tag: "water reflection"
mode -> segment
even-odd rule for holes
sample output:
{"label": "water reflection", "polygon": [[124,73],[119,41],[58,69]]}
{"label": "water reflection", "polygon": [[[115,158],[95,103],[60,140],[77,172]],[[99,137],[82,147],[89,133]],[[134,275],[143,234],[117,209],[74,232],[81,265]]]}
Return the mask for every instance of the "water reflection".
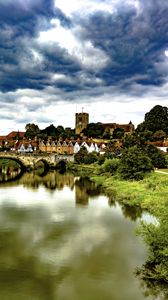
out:
{"label": "water reflection", "polygon": [[[80,205],[87,206],[89,203],[89,197],[93,198],[101,194],[106,194],[102,187],[98,186],[87,178],[75,178],[73,174],[69,173],[60,174],[58,171],[52,171],[54,172],[49,172],[43,176],[39,175],[35,172],[23,173],[21,177],[19,172],[18,174],[19,176],[12,183],[7,181],[1,182],[0,186],[8,186],[22,185],[27,188],[38,189],[41,185],[48,189],[53,191],[58,190],[62,190],[66,186],[70,188],[71,190],[75,189],[75,201],[76,205]],[[123,214],[126,218],[130,218],[132,221],[136,221],[137,219],[141,218],[142,214],[142,209],[137,206],[133,206],[126,204],[121,203],[121,207]],[[117,199],[115,192],[113,196],[113,194],[109,196],[107,194],[108,200],[108,205],[111,207],[116,207]]]}
{"label": "water reflection", "polygon": [[6,167],[0,167],[0,183],[12,181],[17,179],[21,177],[22,176],[22,172],[20,168]]}
{"label": "water reflection", "polygon": [[[144,263],[146,256],[146,251],[142,241],[135,236],[134,232],[136,224],[123,217],[123,211],[129,216],[129,208],[120,207],[116,202],[111,208],[107,197],[102,195],[102,191],[87,179],[76,178],[71,174],[62,175],[56,172],[52,172],[42,177],[32,173],[24,174],[21,178],[14,182],[1,184],[0,213],[0,299],[5,300],[72,300],[142,300],[146,299],[139,286],[139,282],[133,274],[136,267]],[[139,213],[131,212],[131,219],[133,214],[135,220],[135,215],[139,218]]]}
{"label": "water reflection", "polygon": [[[150,265],[149,262],[146,262],[143,266],[143,267],[138,270],[137,271],[136,273],[137,279],[138,277],[141,282],[141,287],[144,291],[144,295],[145,297],[152,296],[152,299],[161,300],[167,300],[168,298],[168,284],[167,282],[163,282],[158,280],[152,279],[149,277],[148,279],[148,275],[151,273],[151,269],[153,269],[153,266]],[[145,277],[144,275],[145,272]]]}
{"label": "water reflection", "polygon": [[97,196],[103,192],[101,188],[101,187],[96,186],[94,182],[91,181],[87,178],[80,178],[75,180],[75,186],[76,204],[79,205],[88,205],[89,201],[89,196],[93,197]]}

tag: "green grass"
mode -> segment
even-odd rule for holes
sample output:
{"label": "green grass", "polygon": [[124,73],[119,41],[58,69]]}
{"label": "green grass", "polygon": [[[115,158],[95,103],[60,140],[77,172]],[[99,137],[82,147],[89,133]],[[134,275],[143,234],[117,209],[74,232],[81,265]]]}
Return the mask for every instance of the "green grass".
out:
{"label": "green grass", "polygon": [[[133,181],[121,180],[117,175],[113,176],[109,173],[100,173],[100,168],[95,165],[89,168],[80,165],[75,167],[76,174],[79,170],[80,175],[86,175],[98,185],[102,186],[105,192],[113,202],[116,200],[124,204],[141,209],[144,209],[157,218],[159,224],[149,224],[143,223],[139,228],[138,232],[143,238],[148,247],[148,257],[145,263],[141,268],[137,269],[137,275],[145,284],[147,289],[147,293],[156,296],[165,295],[164,299],[168,299],[168,245],[168,176],[162,173],[152,172],[146,175],[144,179],[140,181]],[[168,173],[168,169],[163,169],[164,172]]]}
{"label": "green grass", "polygon": [[102,185],[108,193],[109,194],[114,192],[117,196],[117,200],[121,201],[124,203],[131,205],[138,205],[147,210],[154,215],[159,216],[164,209],[166,204],[168,206],[168,177],[163,174],[157,173],[152,173],[147,175],[143,180],[139,181],[128,181],[119,179],[117,176],[110,177],[103,175],[95,176],[91,176],[91,179],[99,185]]}
{"label": "green grass", "polygon": [[149,255],[145,263],[142,267],[137,269],[137,275],[142,280],[143,284],[145,283],[147,289],[147,293],[157,296],[164,294],[165,298],[162,299],[167,299],[168,283],[168,176],[164,174],[154,172],[149,174],[141,181],[127,181],[119,179],[117,176],[94,176],[90,178],[98,184],[102,185],[110,196],[123,203],[132,206],[138,206],[142,209],[146,210],[153,215],[157,217],[158,221],[158,225],[142,223],[139,227],[137,233],[139,233],[143,238],[148,247],[148,251]]}
{"label": "green grass", "polygon": [[[168,177],[164,174],[159,173],[155,172],[148,173],[143,180],[137,181],[132,181],[124,180],[120,179],[117,175],[113,176],[109,173],[99,173],[99,169],[96,164],[88,165],[81,165],[73,164],[69,167],[72,171],[79,176],[87,176],[97,184],[102,186],[106,194],[110,196],[123,203],[127,204],[131,206],[138,205],[143,209],[147,210],[152,214],[159,217],[160,215],[168,205]],[[168,168],[163,170],[168,173]]]}

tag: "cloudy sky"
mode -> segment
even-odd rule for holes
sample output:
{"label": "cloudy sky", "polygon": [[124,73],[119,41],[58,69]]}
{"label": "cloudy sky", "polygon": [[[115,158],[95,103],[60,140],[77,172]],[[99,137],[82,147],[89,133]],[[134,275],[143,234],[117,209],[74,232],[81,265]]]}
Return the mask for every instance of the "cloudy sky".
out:
{"label": "cloudy sky", "polygon": [[0,135],[7,133],[12,130],[24,130],[26,124],[33,122],[39,125],[41,129],[51,124],[74,127],[74,113],[82,111],[82,106],[90,115],[90,122],[110,122],[127,123],[131,120],[136,125],[143,121],[145,113],[158,104],[164,106],[168,106],[168,0],[162,0],[35,0],[0,0]]}

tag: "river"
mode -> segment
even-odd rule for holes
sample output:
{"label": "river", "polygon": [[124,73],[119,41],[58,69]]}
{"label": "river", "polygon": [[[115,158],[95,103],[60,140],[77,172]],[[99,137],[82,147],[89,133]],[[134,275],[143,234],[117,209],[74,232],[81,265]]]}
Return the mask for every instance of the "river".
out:
{"label": "river", "polygon": [[114,201],[110,200],[89,180],[77,178],[70,174],[60,174],[53,172],[41,177],[32,173],[26,174],[18,180],[0,184],[0,300],[135,300],[152,299],[150,296],[146,298],[144,289],[135,274],[136,268],[141,266],[146,261],[146,247],[140,238],[136,236],[135,229],[141,217],[141,213],[127,207],[122,207]]}

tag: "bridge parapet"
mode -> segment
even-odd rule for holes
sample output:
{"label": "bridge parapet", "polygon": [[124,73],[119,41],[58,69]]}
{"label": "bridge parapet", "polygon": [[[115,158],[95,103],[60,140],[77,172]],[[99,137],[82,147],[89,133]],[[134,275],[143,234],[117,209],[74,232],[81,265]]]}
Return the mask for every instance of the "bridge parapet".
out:
{"label": "bridge parapet", "polygon": [[9,152],[0,152],[0,158],[7,158],[12,159],[21,163],[24,167],[28,168],[29,167],[33,167],[36,163],[40,161],[45,161],[50,167],[50,165],[55,166],[60,160],[73,161],[74,161],[74,156],[72,155],[65,155],[47,154],[36,154],[38,153],[32,154],[25,154]]}

